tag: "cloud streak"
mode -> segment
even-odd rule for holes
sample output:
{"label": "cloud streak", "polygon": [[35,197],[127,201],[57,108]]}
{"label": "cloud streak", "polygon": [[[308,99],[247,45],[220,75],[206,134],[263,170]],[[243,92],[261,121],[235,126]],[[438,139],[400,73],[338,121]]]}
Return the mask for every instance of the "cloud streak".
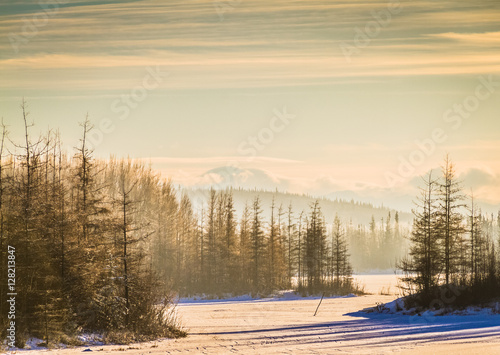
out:
{"label": "cloud streak", "polygon": [[[381,79],[402,76],[468,75],[483,73],[500,73],[500,53],[491,50],[491,45],[500,42],[499,33],[491,30],[500,14],[499,6],[485,5],[452,7],[424,1],[402,2],[403,10],[379,36],[373,40],[366,52],[349,64],[339,50],[339,43],[352,38],[355,28],[363,25],[372,18],[371,13],[387,6],[386,2],[377,1],[333,2],[320,1],[270,2],[248,0],[225,17],[225,22],[219,23],[212,1],[163,1],[107,2],[92,1],[62,8],[17,55],[9,48],[8,40],[0,43],[0,74],[4,78],[2,87],[22,90],[31,83],[38,89],[52,77],[64,78],[58,84],[88,90],[103,86],[101,71],[106,70],[103,80],[116,81],[118,87],[126,69],[155,65],[160,65],[177,74],[178,81],[170,83],[178,88],[303,86],[331,84],[342,78],[374,77]],[[0,31],[4,36],[21,30],[26,13],[0,15]],[[81,79],[75,72],[83,73],[96,79],[94,85]],[[448,30],[466,25],[463,33]],[[457,41],[466,45],[461,47],[455,46]],[[57,88],[57,83],[50,83],[51,87]],[[13,5],[27,5],[24,1]]]}
{"label": "cloud streak", "polygon": [[[411,148],[414,142],[442,123],[442,114],[447,107],[463,97],[468,85],[475,87],[478,75],[500,75],[499,33],[500,3],[493,1],[472,2],[457,1],[401,1],[402,11],[348,64],[339,44],[352,40],[356,32],[374,19],[373,14],[387,7],[388,1],[244,0],[220,21],[212,0],[83,1],[65,5],[15,54],[9,41],[9,33],[22,33],[25,20],[40,11],[40,6],[24,0],[0,4],[0,91],[2,106],[16,107],[5,115],[12,121],[21,96],[43,98],[32,103],[39,109],[45,108],[41,122],[65,122],[69,118],[76,121],[72,106],[98,113],[96,119],[112,115],[111,103],[141,82],[146,67],[158,66],[170,75],[129,120],[117,122],[117,134],[108,136],[110,149],[130,150],[130,139],[147,137],[133,149],[144,149],[137,156],[152,156],[153,165],[179,181],[195,181],[207,171],[239,160],[234,155],[241,140],[257,130],[272,109],[286,104],[295,107],[301,119],[265,151],[272,157],[257,157],[251,166],[242,164],[243,169],[260,169],[270,172],[273,180],[295,191],[361,190],[368,195],[382,186],[384,171],[395,168],[397,155]],[[498,141],[486,140],[498,126],[495,120],[498,104],[492,99],[478,111],[466,130],[442,148],[422,171],[433,167],[446,150],[457,156],[463,169],[483,169],[498,177]],[[478,195],[486,196],[486,187],[478,186]],[[250,182],[252,174],[241,176]]]}

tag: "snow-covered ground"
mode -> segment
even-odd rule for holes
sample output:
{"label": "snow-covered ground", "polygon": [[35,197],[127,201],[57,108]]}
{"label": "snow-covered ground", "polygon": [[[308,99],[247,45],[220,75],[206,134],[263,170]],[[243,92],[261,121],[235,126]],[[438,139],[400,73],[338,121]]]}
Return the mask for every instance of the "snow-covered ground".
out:
{"label": "snow-covered ground", "polygon": [[399,295],[398,282],[398,276],[392,273],[393,274],[366,274],[354,275],[354,281],[361,285],[365,285],[365,292],[369,293],[378,294],[382,293],[384,294]]}
{"label": "snow-covered ground", "polygon": [[[427,317],[396,314],[364,313],[358,310],[394,300],[395,295],[371,295],[355,297],[324,298],[316,318],[313,314],[319,302],[318,298],[302,299],[288,293],[283,298],[254,300],[246,298],[229,300],[201,301],[186,300],[179,304],[179,313],[190,335],[185,339],[167,340],[124,346],[95,346],[88,349],[105,354],[125,353],[130,354],[168,354],[172,353],[215,354],[239,353],[244,354],[390,354],[500,354],[500,315],[459,315]],[[79,354],[87,348],[53,350],[49,352],[56,354]]]}

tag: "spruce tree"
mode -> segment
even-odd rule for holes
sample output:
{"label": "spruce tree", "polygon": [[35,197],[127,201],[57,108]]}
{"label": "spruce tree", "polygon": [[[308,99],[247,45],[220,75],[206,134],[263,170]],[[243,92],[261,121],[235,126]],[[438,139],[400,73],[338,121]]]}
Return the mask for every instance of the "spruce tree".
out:
{"label": "spruce tree", "polygon": [[339,218],[336,214],[334,221],[332,231],[331,254],[331,280],[334,292],[340,292],[344,289],[349,289],[352,273],[352,267],[349,260],[349,255],[345,231]]}
{"label": "spruce tree", "polygon": [[411,293],[416,292],[421,292],[426,295],[429,295],[433,287],[438,285],[439,279],[439,275],[442,265],[442,256],[443,252],[439,242],[441,236],[438,229],[438,208],[436,198],[436,192],[437,184],[430,172],[425,182],[425,187],[421,189],[421,194],[419,199],[416,203],[416,208],[412,210],[414,215],[413,228],[410,238],[411,243],[408,257],[402,260],[399,266],[404,273],[402,280],[406,283],[406,291]]}
{"label": "spruce tree", "polygon": [[305,256],[308,293],[313,294],[322,291],[324,287],[325,268],[327,259],[326,230],[322,213],[319,205],[319,201],[316,200],[312,205],[309,217],[309,221],[306,236],[306,245]]}
{"label": "spruce tree", "polygon": [[265,262],[264,258],[265,244],[262,222],[262,216],[261,218],[262,211],[258,195],[253,201],[252,210],[252,218],[250,239],[251,249],[252,278],[252,286],[253,292],[259,292],[263,284],[263,266]]}
{"label": "spruce tree", "polygon": [[245,204],[240,222],[239,239],[239,261],[240,279],[239,283],[241,292],[246,292],[250,290],[251,282],[251,258],[252,254],[251,245],[251,234],[252,230],[251,223],[251,213],[247,203]]}
{"label": "spruce tree", "polygon": [[462,216],[459,210],[464,207],[462,190],[460,182],[457,180],[454,166],[447,155],[442,170],[442,177],[441,181],[438,185],[439,208],[438,213],[438,223],[437,227],[439,231],[443,250],[443,260],[446,286],[458,278],[457,273],[460,265],[461,257],[460,253],[463,242],[463,235],[464,229],[462,225]]}
{"label": "spruce tree", "polygon": [[470,259],[469,263],[470,267],[468,271],[470,274],[470,282],[472,285],[478,283],[480,279],[480,265],[484,255],[481,255],[482,241],[481,216],[475,203],[473,194],[471,194],[471,198],[469,222],[469,227]]}
{"label": "spruce tree", "polygon": [[290,202],[287,213],[287,225],[286,227],[287,231],[286,238],[287,236],[286,245],[287,277],[287,287],[292,287],[292,279],[295,271],[295,267],[296,260],[294,259],[296,246],[295,245],[296,227],[293,216],[293,210],[292,203]]}

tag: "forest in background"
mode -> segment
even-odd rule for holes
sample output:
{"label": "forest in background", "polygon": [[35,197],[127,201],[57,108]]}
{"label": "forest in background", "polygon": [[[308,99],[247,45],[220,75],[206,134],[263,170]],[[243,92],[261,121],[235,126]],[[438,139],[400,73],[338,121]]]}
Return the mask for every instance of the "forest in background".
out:
{"label": "forest in background", "polygon": [[[187,190],[180,189],[142,162],[112,157],[108,160],[95,159],[86,139],[94,127],[88,119],[81,123],[82,137],[71,156],[63,153],[61,139],[56,130],[39,137],[32,137],[28,114],[23,103],[24,142],[10,142],[5,125],[0,138],[0,247],[2,260],[9,260],[9,246],[15,248],[17,306],[16,311],[17,341],[19,346],[30,335],[44,339],[49,344],[79,332],[103,332],[116,340],[116,334],[127,334],[128,339],[183,336],[172,309],[175,296],[204,295],[208,298],[242,294],[268,295],[278,290],[294,289],[302,294],[344,294],[361,291],[351,278],[354,271],[395,269],[397,262],[406,274],[407,291],[412,295],[429,294],[439,285],[482,286],[498,291],[498,261],[495,235],[500,217],[485,216],[471,205],[471,215],[464,214],[466,198],[451,172],[445,173],[443,181],[430,179],[420,207],[416,209],[413,227],[401,222],[398,212],[350,202],[313,200],[304,208],[304,197],[295,207],[293,200],[285,204],[282,195],[268,191],[206,190],[202,205],[193,206],[194,196]],[[11,276],[5,262],[1,264],[1,320],[3,338],[8,324],[7,281]],[[326,217],[322,207],[331,204],[345,207],[333,216]],[[367,225],[360,222],[369,210],[375,210]],[[363,217],[356,216],[357,207],[363,208]],[[241,196],[252,196],[242,204]],[[345,218],[352,207],[353,216]]]}
{"label": "forest in background", "polygon": [[15,279],[16,301],[16,340],[19,347],[29,335],[45,339],[46,343],[60,341],[65,334],[94,331],[110,334],[129,332],[131,337],[179,336],[185,334],[178,328],[172,303],[173,297],[205,294],[208,298],[240,294],[267,295],[277,290],[294,288],[304,294],[345,294],[358,290],[352,281],[351,251],[355,253],[354,261],[369,260],[367,265],[391,266],[386,260],[397,258],[391,253],[400,238],[397,213],[378,226],[373,217],[369,228],[344,222],[337,216],[328,224],[318,201],[311,203],[306,210],[295,211],[292,203],[278,205],[273,197],[266,207],[258,195],[254,196],[237,216],[232,190],[210,190],[201,210],[194,209],[187,191],[178,188],[140,161],[112,157],[108,160],[95,159],[87,140],[94,127],[88,119],[81,123],[82,137],[71,155],[64,153],[58,131],[50,131],[39,137],[32,137],[29,115],[23,102],[21,115],[26,133],[22,142],[10,142],[6,126],[2,127],[0,150],[0,257],[6,262],[15,249],[15,273],[2,262],[1,306],[3,337],[9,324],[7,296],[10,279]]}
{"label": "forest in background", "polygon": [[[330,236],[336,218],[340,219],[344,228],[351,255],[351,263],[356,273],[376,273],[387,272],[392,273],[396,266],[396,261],[405,254],[408,246],[407,238],[413,218],[412,214],[398,211],[384,207],[376,207],[370,204],[352,201],[332,200],[310,196],[273,191],[233,189],[232,193],[236,215],[239,219],[247,204],[258,196],[262,206],[270,206],[274,203],[277,210],[281,210],[282,215],[292,203],[292,212],[296,219],[301,213],[309,211],[311,205],[317,202],[324,216],[327,232]],[[193,208],[199,213],[210,197],[210,190],[198,189],[186,189],[185,191],[193,204]],[[271,219],[272,208],[263,208],[262,217],[267,221]],[[286,231],[286,223],[280,223],[282,226],[281,231]],[[297,237],[293,235],[294,244],[297,244]],[[297,256],[293,254],[293,258],[298,260]]]}

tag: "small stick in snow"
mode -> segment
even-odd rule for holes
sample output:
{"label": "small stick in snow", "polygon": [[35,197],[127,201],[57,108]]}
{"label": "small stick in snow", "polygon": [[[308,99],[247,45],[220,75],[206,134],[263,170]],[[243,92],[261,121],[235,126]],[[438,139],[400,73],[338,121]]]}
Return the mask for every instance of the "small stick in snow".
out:
{"label": "small stick in snow", "polygon": [[324,297],[324,293],[323,291],[322,296],[318,305],[314,314],[315,317],[317,313],[322,301]]}

